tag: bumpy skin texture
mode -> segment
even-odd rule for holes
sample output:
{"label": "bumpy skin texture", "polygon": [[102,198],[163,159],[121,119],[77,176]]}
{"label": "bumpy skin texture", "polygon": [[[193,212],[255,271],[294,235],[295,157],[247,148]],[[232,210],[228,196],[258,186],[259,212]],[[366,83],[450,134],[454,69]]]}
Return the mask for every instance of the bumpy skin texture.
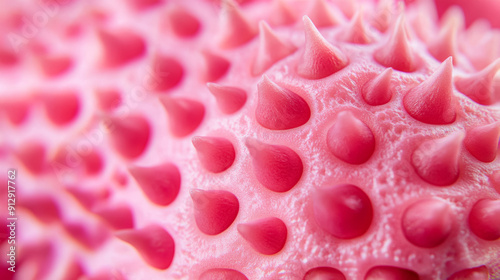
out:
{"label": "bumpy skin texture", "polygon": [[[0,264],[2,279],[388,279],[500,279],[500,161],[497,154],[500,131],[500,86],[495,76],[500,64],[499,31],[480,23],[465,30],[460,10],[450,10],[439,22],[431,2],[411,0],[407,7],[392,2],[303,0],[219,2],[205,0],[51,1],[41,5],[27,5],[28,1],[1,1],[0,30],[9,39],[0,48],[0,170],[17,169],[16,212],[19,219],[16,274],[8,272],[4,258]],[[2,235],[1,252],[7,250],[6,235]],[[0,201],[8,201],[5,186]]]}

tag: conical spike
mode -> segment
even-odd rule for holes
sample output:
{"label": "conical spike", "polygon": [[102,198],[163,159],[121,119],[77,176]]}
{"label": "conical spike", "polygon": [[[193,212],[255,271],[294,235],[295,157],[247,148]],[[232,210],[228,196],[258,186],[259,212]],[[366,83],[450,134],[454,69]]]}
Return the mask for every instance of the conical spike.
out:
{"label": "conical spike", "polygon": [[224,48],[234,48],[244,44],[250,40],[256,35],[256,31],[250,24],[240,10],[236,3],[232,0],[222,0],[222,22],[221,26],[222,30],[222,39],[220,45]]}
{"label": "conical spike", "polygon": [[130,159],[135,159],[144,153],[149,143],[151,131],[149,122],[141,116],[137,115],[132,115],[125,117],[110,117],[105,119],[106,124],[111,133],[110,134],[110,139],[115,150],[124,157]]}
{"label": "conical spike", "polygon": [[205,60],[206,65],[205,76],[205,81],[212,82],[218,80],[226,74],[230,67],[230,62],[226,59],[209,51],[203,51],[202,54]]}
{"label": "conical spike", "polygon": [[340,50],[328,43],[325,39],[319,32],[311,21],[307,16],[303,16],[303,20],[305,27],[305,34],[306,40],[304,52],[297,66],[297,73],[304,78],[313,79],[319,79],[331,75],[345,67],[349,63],[347,58]]}
{"label": "conical spike", "polygon": [[230,167],[233,163],[235,159],[235,152],[233,144],[228,140],[224,138],[220,137],[193,137],[192,142],[197,151],[198,157],[203,167],[209,171],[215,173],[219,173],[224,171]]}
{"label": "conical spike", "polygon": [[419,176],[427,182],[437,186],[445,186],[453,184],[458,179],[459,173],[459,162],[462,142],[464,138],[464,133],[461,131],[454,133],[440,139],[430,140],[424,142],[412,153],[412,164]]}
{"label": "conical spike", "polygon": [[428,48],[429,52],[438,60],[442,62],[451,56],[454,60],[456,62],[458,50],[458,46],[457,39],[458,33],[463,27],[463,13],[461,9],[457,7],[450,9],[447,13],[448,17],[443,17],[443,24],[441,28],[437,37],[429,43]]}
{"label": "conical spike", "polygon": [[134,33],[128,32],[109,32],[104,30],[100,30],[98,35],[102,45],[103,51],[103,61],[105,61],[105,66],[110,67],[118,67],[134,60],[142,56],[146,53],[146,44],[143,38]]}
{"label": "conical spike", "polygon": [[393,72],[393,68],[388,68],[373,79],[369,81],[363,86],[362,90],[362,94],[364,101],[370,105],[375,106],[382,105],[388,103],[391,99],[393,94],[393,90],[391,86],[391,79]]}
{"label": "conical spike", "polygon": [[270,255],[274,255],[283,249],[287,239],[287,228],[283,221],[275,217],[259,219],[245,224],[238,224],[237,229],[241,236],[248,241],[253,248],[261,254]]}
{"label": "conical spike", "polygon": [[170,24],[172,30],[177,36],[185,38],[193,37],[198,34],[201,25],[199,20],[193,15],[189,12],[183,8],[178,6],[171,9],[168,14],[167,18]]}
{"label": "conical spike", "polygon": [[301,158],[291,149],[285,146],[277,145],[271,145],[263,143],[255,139],[248,138],[246,141],[246,145],[253,160],[253,165],[254,173],[260,183],[265,187],[274,192],[287,192],[296,185],[302,176],[303,170],[303,166]]}
{"label": "conical spike", "polygon": [[252,68],[252,73],[254,76],[262,74],[264,72],[274,64],[285,57],[293,53],[297,48],[290,44],[285,42],[279,38],[277,36],[271,29],[268,24],[263,21],[262,20],[259,24],[260,35],[258,52]]}
{"label": "conical spike", "polygon": [[491,124],[479,127],[473,129],[468,132],[464,142],[465,146],[470,153],[476,158],[481,161],[486,162],[490,162],[494,161],[497,155],[499,139],[500,137],[500,122],[496,122]]}
{"label": "conical spike", "polygon": [[405,72],[412,72],[417,68],[415,55],[413,54],[406,31],[403,14],[398,19],[390,35],[389,39],[382,47],[375,51],[374,56],[375,60],[382,65],[387,67],[391,67],[397,70]]}
{"label": "conical spike", "polygon": [[325,0],[311,0],[311,6],[308,10],[307,15],[314,24],[318,28],[337,25],[341,23],[341,20],[334,15],[331,10],[331,5],[328,5]]}
{"label": "conical spike", "polygon": [[344,41],[356,44],[369,44],[372,40],[367,31],[365,27],[362,11],[360,9],[354,16],[351,20],[347,28],[341,37]]}
{"label": "conical spike", "polygon": [[285,1],[281,0],[274,0],[273,5],[271,18],[269,19],[272,25],[288,25],[292,24],[296,22],[296,17],[289,7],[287,3]]}
{"label": "conical spike", "polygon": [[294,92],[279,86],[273,82],[265,75],[264,75],[262,80],[258,83],[258,102],[255,114],[257,122],[264,127],[273,130],[284,130],[298,127],[306,123],[309,119],[311,114],[309,106],[305,100]]}
{"label": "conical spike", "polygon": [[414,271],[402,268],[390,266],[377,266],[370,269],[366,274],[365,279],[367,280],[378,279],[411,280],[419,280],[420,278],[418,274]]}
{"label": "conical spike", "polygon": [[184,70],[183,66],[179,63],[177,59],[167,56],[157,55],[152,63],[152,68],[149,74],[151,75],[148,80],[144,80],[148,89],[160,92],[169,90],[178,86],[181,82],[184,76]]}
{"label": "conical spike", "polygon": [[218,268],[214,268],[206,271],[202,273],[198,279],[199,280],[229,279],[232,280],[248,280],[248,279],[245,275],[238,271],[233,269]]}
{"label": "conical spike", "polygon": [[408,114],[417,120],[429,124],[449,124],[455,121],[456,117],[456,109],[455,98],[453,94],[452,75],[453,70],[452,59],[448,58],[428,79],[412,89],[407,93],[403,100],[404,107]]}
{"label": "conical spike", "polygon": [[471,231],[476,235],[482,239],[492,241],[500,239],[500,223],[498,223],[500,216],[500,200],[486,199],[482,199],[473,206],[470,212],[468,221]]}
{"label": "conical spike", "polygon": [[455,78],[455,85],[457,90],[461,92],[476,102],[483,105],[490,105],[494,103],[494,90],[493,85],[496,73],[500,70],[500,59],[497,59],[487,67],[481,71],[477,73],[464,77],[459,77]]}
{"label": "conical spike", "polygon": [[338,158],[350,164],[361,164],[367,161],[373,153],[375,148],[375,139],[372,131],[366,124],[357,118],[349,111],[343,111],[338,114],[334,123],[327,133],[327,144],[330,151]]}
{"label": "conical spike", "polygon": [[194,204],[194,214],[196,223],[200,231],[208,235],[216,235],[221,233],[227,229],[234,221],[239,211],[239,202],[235,195],[230,192],[222,190],[201,190],[195,189],[190,191],[191,196]]}
{"label": "conical spike", "polygon": [[163,228],[157,225],[151,225],[138,230],[133,229],[120,231],[116,233],[117,237],[133,246],[139,253],[145,261],[146,263],[155,268],[163,270],[167,269],[171,264],[174,257],[175,249],[175,243],[171,235]]}
{"label": "conical spike", "polygon": [[147,167],[133,167],[129,168],[129,171],[150,201],[161,206],[166,206],[172,203],[176,198],[179,192],[181,184],[181,175],[176,165],[169,163],[163,163],[165,164]]}
{"label": "conical spike", "polygon": [[184,137],[190,134],[196,130],[199,126],[203,120],[205,113],[205,108],[203,104],[197,101],[185,98],[176,98],[164,97],[160,99],[162,104],[168,113],[169,119],[170,130],[172,134],[176,137]]}
{"label": "conical spike", "polygon": [[207,86],[209,90],[215,97],[219,108],[223,113],[228,114],[232,114],[236,112],[242,108],[245,104],[247,99],[247,95],[245,91],[239,88],[219,85],[220,84],[208,83],[207,82]]}

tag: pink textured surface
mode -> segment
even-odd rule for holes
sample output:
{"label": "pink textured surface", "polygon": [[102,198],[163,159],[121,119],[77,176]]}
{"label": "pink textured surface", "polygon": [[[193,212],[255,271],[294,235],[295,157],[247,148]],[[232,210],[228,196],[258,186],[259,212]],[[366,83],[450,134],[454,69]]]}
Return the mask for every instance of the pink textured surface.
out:
{"label": "pink textured surface", "polygon": [[[499,31],[480,22],[465,29],[461,10],[451,10],[439,19],[430,1],[414,1],[406,7],[390,0],[372,1],[281,0],[213,1],[204,0],[52,1],[41,3],[2,0],[0,16],[0,31],[8,39],[0,44],[0,169],[17,168],[16,211],[21,225],[17,230],[18,257],[15,274],[6,273],[4,229],[1,236],[1,279],[203,279],[350,279],[500,279],[500,162],[498,152],[500,130]],[[0,200],[7,201],[6,187],[1,189]]]}

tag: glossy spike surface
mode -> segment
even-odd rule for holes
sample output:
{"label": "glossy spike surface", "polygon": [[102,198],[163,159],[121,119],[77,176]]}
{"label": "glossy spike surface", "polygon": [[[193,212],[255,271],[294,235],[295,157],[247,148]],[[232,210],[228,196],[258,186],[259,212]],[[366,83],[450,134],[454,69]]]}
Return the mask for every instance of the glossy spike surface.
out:
{"label": "glossy spike surface", "polygon": [[231,114],[235,113],[241,109],[245,104],[247,100],[247,95],[245,91],[237,87],[225,86],[213,83],[208,83],[207,86],[209,90],[214,96],[216,98],[217,104],[219,108],[223,113],[227,114]]}
{"label": "glossy spike surface", "polygon": [[197,101],[191,99],[183,98],[176,98],[164,97],[159,100],[167,111],[170,131],[175,137],[184,137],[190,134],[196,130],[203,120],[205,113],[205,108],[203,104]]}
{"label": "glossy spike surface", "polygon": [[193,137],[192,142],[197,151],[199,159],[204,168],[211,172],[215,173],[219,173],[224,171],[230,167],[233,163],[235,159],[235,152],[233,144],[228,140],[224,138],[220,137]]}
{"label": "glossy spike surface", "polygon": [[498,149],[498,145],[500,137],[500,122],[496,122],[494,123],[474,128],[467,132],[466,137],[464,141],[465,146],[470,153],[477,159],[483,162],[490,162],[494,161],[497,155]]}
{"label": "glossy spike surface", "polygon": [[308,272],[304,275],[303,280],[346,280],[346,278],[342,272],[337,269],[330,267],[317,267],[306,271]]}
{"label": "glossy spike surface", "polygon": [[365,84],[362,89],[362,94],[364,101],[370,105],[375,106],[382,105],[388,103],[391,99],[393,95],[393,89],[391,85],[391,79],[393,72],[393,68],[388,68],[371,80],[366,83]]}
{"label": "glossy spike surface", "polygon": [[248,279],[245,275],[238,271],[233,269],[218,268],[214,268],[206,271],[202,273],[198,279],[199,280],[228,280],[226,279],[235,280],[248,280]]}
{"label": "glossy spike surface", "polygon": [[239,211],[239,202],[235,195],[230,192],[222,190],[205,190],[193,189],[190,193],[193,201],[194,209],[194,215],[196,223],[200,231],[208,235],[216,235],[221,233],[227,229],[234,221]]}
{"label": "glossy spike surface", "polygon": [[483,105],[491,105],[496,101],[495,96],[497,93],[498,87],[494,87],[495,76],[500,68],[500,58],[495,61],[487,67],[480,71],[471,75],[465,76],[460,76],[455,79],[455,85],[457,90],[461,92],[476,102]]}
{"label": "glossy spike surface", "polygon": [[364,279],[365,280],[378,280],[382,279],[399,280],[419,280],[420,278],[418,274],[411,270],[396,267],[388,266],[377,266],[379,267],[374,267],[368,271]]}
{"label": "glossy spike surface", "polygon": [[482,239],[492,241],[496,240],[500,238],[500,224],[497,222],[500,218],[500,200],[482,199],[475,204],[470,211],[468,220],[469,226],[472,232],[477,236]]}
{"label": "glossy spike surface", "polygon": [[366,233],[372,223],[373,215],[373,207],[370,199],[363,190],[356,186],[348,184],[338,185],[318,188],[313,195],[313,200],[314,216],[319,227],[337,238],[344,239],[350,239],[359,237]]}
{"label": "glossy spike surface", "polygon": [[237,229],[240,235],[249,242],[253,249],[262,254],[267,255],[272,255],[276,254],[283,249],[287,240],[288,231],[286,226],[281,219],[274,217],[268,217],[255,220],[250,222],[238,224]]}
{"label": "glossy spike surface", "polygon": [[150,123],[140,115],[130,115],[123,117],[112,117],[105,119],[104,124],[110,132],[110,139],[114,149],[125,158],[130,159],[134,159],[142,155],[146,149],[150,141],[151,133]]}
{"label": "glossy spike surface", "polygon": [[132,175],[135,179],[142,190],[151,202],[161,206],[166,206],[172,203],[178,195],[181,184],[181,175],[177,166],[169,163],[168,163],[147,167],[131,167],[129,170]]}

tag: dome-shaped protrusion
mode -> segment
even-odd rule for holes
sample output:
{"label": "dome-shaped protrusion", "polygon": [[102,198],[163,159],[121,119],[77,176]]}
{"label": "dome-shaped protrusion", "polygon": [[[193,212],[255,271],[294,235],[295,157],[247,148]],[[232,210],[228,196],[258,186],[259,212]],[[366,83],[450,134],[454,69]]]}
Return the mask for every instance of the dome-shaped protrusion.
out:
{"label": "dome-shaped protrusion", "polygon": [[258,84],[258,101],[255,116],[258,123],[264,127],[273,130],[283,130],[295,128],[303,125],[309,120],[311,113],[309,106],[303,98],[297,94],[272,82],[265,74],[262,79]]}
{"label": "dome-shaped protrusion", "polygon": [[363,190],[356,186],[349,184],[338,185],[320,188],[315,192],[313,196],[314,216],[319,226],[328,233],[338,238],[345,239],[350,239],[359,237],[366,233],[370,226],[373,218],[373,207],[370,199]]}
{"label": "dome-shaped protrusion", "polygon": [[23,144],[18,148],[16,149],[15,154],[16,157],[23,166],[31,173],[35,175],[38,175],[46,171],[46,167],[47,162],[46,157],[46,149],[45,145],[37,141],[31,141]]}
{"label": "dome-shaped protrusion", "polygon": [[214,268],[206,271],[202,273],[198,279],[199,280],[248,280],[248,279],[245,275],[238,271],[233,269],[221,268]]}
{"label": "dome-shaped protrusion", "polygon": [[133,167],[129,169],[130,172],[135,179],[142,190],[151,202],[161,206],[166,206],[172,203],[178,195],[181,184],[181,175],[177,166],[171,163],[166,163],[148,167]]}
{"label": "dome-shaped protrusion", "polygon": [[211,172],[215,173],[219,173],[224,171],[230,167],[233,163],[235,159],[235,150],[233,144],[228,140],[224,138],[220,137],[200,137],[193,137],[192,142],[197,152],[199,160],[204,168]]}
{"label": "dome-shaped protrusion", "polygon": [[367,280],[378,280],[382,279],[401,280],[419,280],[420,278],[418,274],[412,270],[395,267],[389,266],[378,266],[370,269],[367,273],[364,279]]}
{"label": "dome-shaped protrusion", "polygon": [[106,67],[118,67],[141,57],[146,53],[146,44],[143,38],[136,34],[128,31],[120,32],[116,31],[112,32],[104,30],[100,30],[98,34],[103,49],[102,58]]}
{"label": "dome-shaped protrusion", "polygon": [[43,94],[41,98],[47,116],[54,125],[63,126],[68,124],[75,120],[80,112],[81,108],[80,100],[77,93],[73,91],[63,91],[50,94]]}
{"label": "dome-shaped protrusion", "polygon": [[222,7],[221,16],[221,24],[220,26],[222,35],[222,39],[220,43],[221,47],[226,48],[233,48],[237,47],[246,43],[254,37],[257,33],[254,27],[252,27],[237,5],[233,0],[221,0]]}
{"label": "dome-shaped protrusion", "polygon": [[494,96],[495,90],[493,86],[496,73],[500,70],[500,59],[497,59],[487,67],[480,71],[474,74],[468,76],[464,76],[455,78],[455,85],[458,91],[464,94],[470,98],[474,101],[482,105],[491,105],[496,101]]}
{"label": "dome-shaped protrusion", "polygon": [[160,100],[167,112],[169,121],[170,131],[175,137],[184,137],[190,134],[196,130],[199,126],[203,120],[205,113],[205,108],[203,104],[198,101],[190,99],[184,98],[180,98],[162,97]]}
{"label": "dome-shaped protrusion", "polygon": [[459,271],[455,273],[451,276],[446,279],[448,280],[489,280],[490,278],[489,272],[487,267],[483,265],[478,267],[466,269]]}
{"label": "dome-shaped protrusion", "polygon": [[142,155],[148,146],[151,134],[151,130],[149,122],[143,117],[139,115],[130,115],[125,117],[111,117],[106,119],[105,122],[110,132],[110,137],[113,147],[119,154],[128,159],[134,159]]}
{"label": "dome-shaped protrusion", "polygon": [[388,68],[373,79],[369,81],[363,86],[362,90],[362,94],[364,101],[370,105],[375,106],[382,105],[388,103],[391,99],[393,95],[393,90],[391,86],[391,80],[393,72],[393,68]]}
{"label": "dome-shaped protrusion", "polygon": [[259,45],[256,58],[255,58],[252,69],[252,73],[254,76],[259,75],[266,71],[269,68],[278,61],[291,54],[296,51],[296,47],[282,40],[274,33],[266,22],[262,21],[259,24]]}
{"label": "dome-shaped protrusion", "polygon": [[199,20],[192,14],[185,9],[179,6],[175,6],[177,7],[172,8],[167,15],[167,18],[173,32],[175,34],[179,37],[186,38],[194,37],[198,34],[201,25]]}
{"label": "dome-shaped protrusion", "polygon": [[468,219],[470,230],[476,235],[482,239],[491,241],[496,240],[500,238],[500,223],[498,222],[500,219],[500,200],[482,199],[473,206]]}
{"label": "dome-shaped protrusion", "polygon": [[175,244],[173,238],[166,230],[159,226],[155,225],[151,225],[139,230],[124,230],[116,233],[117,237],[133,246],[140,254],[147,264],[155,268],[163,270],[169,268],[173,260],[175,251]]}
{"label": "dome-shaped protrusion", "polygon": [[459,178],[459,161],[461,149],[461,145],[464,138],[464,133],[459,131],[439,139],[429,140],[424,142],[413,152],[411,162],[417,173],[421,178],[427,182],[437,186],[445,186],[453,184]]}
{"label": "dome-shaped protrusion", "polygon": [[258,252],[265,255],[274,255],[283,249],[287,239],[287,228],[284,222],[278,218],[274,217],[269,217],[242,224],[237,224],[237,229],[241,236],[248,241],[253,248]]}
{"label": "dome-shaped protrusion", "polygon": [[448,204],[440,200],[434,199],[427,199],[425,200],[419,201],[409,206],[403,214],[402,223],[402,229],[405,236],[408,241],[417,246],[425,248],[432,248],[437,246],[444,242],[450,234],[452,230],[454,221],[454,216],[450,207]]}
{"label": "dome-shaped protrusion", "polygon": [[494,123],[474,128],[468,131],[464,142],[465,146],[470,153],[476,158],[481,161],[486,162],[490,162],[494,161],[497,155],[499,139],[500,137],[500,122],[496,122]]}
{"label": "dome-shaped protrusion", "polygon": [[223,113],[228,114],[232,114],[240,110],[245,104],[247,99],[247,95],[245,91],[241,89],[236,87],[224,86],[218,84],[212,83],[207,83],[207,87],[212,94],[213,94],[216,99],[218,107]]}
{"label": "dome-shaped protrusion", "polygon": [[230,62],[226,59],[207,50],[201,52],[204,58],[206,67],[205,70],[205,80],[209,82],[214,82],[221,78],[226,74],[230,67]]}
{"label": "dome-shaped protrusion", "polygon": [[184,76],[184,71],[183,66],[179,63],[177,59],[169,56],[161,55],[157,55],[152,62],[152,66],[151,71],[148,78],[144,80],[146,89],[150,89],[155,91],[160,92],[166,91],[176,87],[180,84]]}
{"label": "dome-shaped protrusion", "polygon": [[337,269],[330,267],[318,267],[308,270],[302,279],[304,280],[346,280],[346,279],[343,273]]}
{"label": "dome-shaped protrusion", "polygon": [[297,73],[301,76],[308,79],[320,79],[331,75],[344,68],[349,63],[348,59],[340,50],[328,43],[324,37],[320,33],[308,17],[304,15],[303,20],[305,28],[305,48],[297,67]]}
{"label": "dome-shaped protrusion", "polygon": [[63,55],[51,55],[49,56],[40,56],[38,59],[42,73],[48,77],[56,77],[61,75],[69,71],[73,64],[71,57]]}
{"label": "dome-shaped protrusion", "polygon": [[270,9],[271,11],[269,20],[272,25],[288,25],[292,24],[296,22],[296,17],[292,11],[291,10],[288,4],[283,0],[274,0],[272,8]]}
{"label": "dome-shaped protrusion", "polygon": [[377,62],[386,67],[391,67],[398,71],[409,72],[416,70],[417,66],[416,58],[412,50],[406,31],[405,22],[402,14],[398,19],[391,33],[387,42],[385,42],[383,46],[374,52],[374,57]]}
{"label": "dome-shaped protrusion", "polygon": [[109,206],[97,208],[92,211],[101,218],[110,226],[114,229],[117,230],[130,229],[134,228],[134,221],[133,214],[129,206],[121,205],[122,206],[109,207]]}
{"label": "dome-shaped protrusion", "polygon": [[452,75],[453,67],[451,58],[448,58],[428,79],[412,89],[407,93],[403,100],[404,107],[408,114],[418,121],[429,124],[449,124],[454,122],[456,118],[456,109],[455,98],[453,94]]}
{"label": "dome-shaped protrusion", "polygon": [[382,0],[378,2],[376,10],[374,16],[371,21],[371,25],[381,32],[386,32],[390,25],[396,12],[394,8],[395,6],[394,0]]}
{"label": "dome-shaped protrusion", "polygon": [[306,14],[317,28],[337,25],[342,22],[332,13],[330,4],[329,6],[325,0],[313,0],[309,9]]}
{"label": "dome-shaped protrusion", "polygon": [[428,47],[429,52],[433,57],[442,62],[451,56],[455,62],[457,59],[458,47],[457,36],[458,38],[458,33],[463,27],[464,16],[461,8],[453,7],[448,10],[446,14],[442,17],[443,21],[441,28],[437,36],[429,42]]}
{"label": "dome-shaped protrusion", "polygon": [[200,231],[208,235],[216,235],[221,233],[227,229],[234,221],[239,211],[239,202],[236,196],[230,192],[223,190],[203,190],[195,189],[190,191],[194,206],[194,215],[196,223]]}
{"label": "dome-shaped protrusion", "polygon": [[328,131],[326,140],[329,150],[338,158],[350,164],[361,164],[367,161],[373,153],[375,149],[375,139],[372,130],[362,121],[357,118],[349,111],[342,111],[337,116],[334,123]]}
{"label": "dome-shaped protrusion", "polygon": [[372,39],[368,33],[367,29],[364,22],[363,15],[362,11],[358,11],[351,20],[347,27],[344,31],[341,36],[342,40],[350,43],[359,44],[368,44],[372,42]]}
{"label": "dome-shaped protrusion", "polygon": [[248,138],[246,141],[246,145],[253,160],[253,165],[254,173],[260,183],[265,187],[274,192],[287,192],[297,184],[301,177],[303,172],[303,166],[302,161],[295,151],[285,146],[265,144],[255,139]]}

